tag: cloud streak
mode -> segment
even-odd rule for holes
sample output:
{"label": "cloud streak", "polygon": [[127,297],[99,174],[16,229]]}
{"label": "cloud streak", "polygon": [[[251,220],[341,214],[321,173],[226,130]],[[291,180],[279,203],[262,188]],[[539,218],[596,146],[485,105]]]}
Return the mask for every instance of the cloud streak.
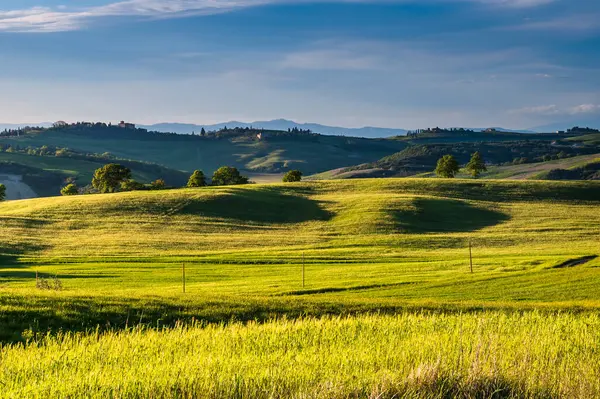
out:
{"label": "cloud streak", "polygon": [[531,107],[527,107],[510,111],[513,114],[530,115],[547,116],[560,115],[565,116],[569,115],[596,114],[600,114],[600,104],[581,104],[576,106],[566,107],[560,107],[554,104],[549,105],[544,105]]}
{"label": "cloud streak", "polygon": [[[125,0],[100,6],[84,8],[50,7],[44,7],[40,6],[27,9],[4,11],[0,11],[0,31],[17,32],[52,32],[69,31],[81,29],[95,19],[111,17],[168,18],[174,18],[192,15],[207,15],[233,11],[237,9],[253,7],[270,4],[293,3],[305,3],[310,0],[171,0],[167,2],[162,0]],[[456,0],[458,1],[516,8],[528,8],[542,6],[558,0]],[[444,2],[449,0],[396,0],[396,3],[435,3]],[[394,1],[376,0],[332,0],[341,3],[354,3],[358,2],[369,3],[383,2],[390,3]]]}

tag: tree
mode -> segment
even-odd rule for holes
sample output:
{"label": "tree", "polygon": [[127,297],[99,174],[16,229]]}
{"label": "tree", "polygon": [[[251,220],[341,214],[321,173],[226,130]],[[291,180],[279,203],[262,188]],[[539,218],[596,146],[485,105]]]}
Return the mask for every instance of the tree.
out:
{"label": "tree", "polygon": [[92,181],[92,186],[102,193],[111,193],[117,191],[123,181],[131,179],[131,170],[119,164],[108,164],[95,171]]}
{"label": "tree", "polygon": [[234,185],[247,184],[249,180],[248,178],[241,175],[237,168],[233,167],[223,166],[214,172],[212,179],[212,185],[218,186],[227,185]]}
{"label": "tree", "polygon": [[70,183],[61,189],[60,193],[64,196],[69,196],[76,195],[80,192],[78,192],[78,188],[75,183]]}
{"label": "tree", "polygon": [[150,184],[151,189],[156,190],[162,190],[166,189],[166,184],[164,180],[162,179],[158,179],[156,180]]}
{"label": "tree", "polygon": [[472,177],[477,178],[483,172],[487,171],[487,168],[483,159],[479,152],[473,153],[469,162],[466,166],[466,170],[470,173]]}
{"label": "tree", "polygon": [[188,180],[187,187],[191,188],[196,187],[203,187],[207,185],[205,176],[203,172],[199,170],[195,170]]}
{"label": "tree", "polygon": [[204,128],[202,128],[201,131],[201,133],[200,133],[203,138],[206,134],[206,132]]}
{"label": "tree", "polygon": [[0,201],[4,201],[6,196],[6,189],[5,185],[1,184],[0,185]]}
{"label": "tree", "polygon": [[458,172],[460,168],[458,163],[455,158],[451,155],[446,155],[439,159],[436,167],[435,172],[438,176],[446,178],[454,178]]}
{"label": "tree", "polygon": [[298,170],[291,170],[286,173],[283,178],[283,182],[300,182],[302,179],[303,173]]}
{"label": "tree", "polygon": [[129,180],[122,181],[121,184],[121,191],[136,191],[143,190],[147,187],[144,184],[132,179],[127,179]]}

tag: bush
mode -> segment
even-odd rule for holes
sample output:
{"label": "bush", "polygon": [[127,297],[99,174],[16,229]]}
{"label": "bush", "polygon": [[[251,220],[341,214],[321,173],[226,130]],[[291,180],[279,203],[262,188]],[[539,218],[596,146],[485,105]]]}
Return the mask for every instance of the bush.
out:
{"label": "bush", "polygon": [[237,168],[233,167],[223,166],[214,172],[212,179],[212,185],[216,186],[231,185],[235,185],[248,184],[250,180],[246,177],[241,175]]}
{"label": "bush", "polygon": [[147,188],[144,184],[132,179],[131,179],[121,182],[121,191],[137,191],[144,190]]}
{"label": "bush", "polygon": [[1,184],[0,185],[0,201],[3,201],[5,199],[6,195],[6,189],[5,185]]}
{"label": "bush", "polygon": [[188,180],[187,187],[191,188],[198,187],[203,187],[207,185],[205,176],[203,172],[199,170],[195,170]]}
{"label": "bush", "polygon": [[302,179],[303,173],[298,170],[291,170],[286,173],[283,178],[283,182],[300,182]]}
{"label": "bush", "polygon": [[150,188],[153,190],[163,190],[167,188],[165,181],[162,179],[158,179],[156,180],[150,184]]}
{"label": "bush", "polygon": [[75,183],[71,183],[61,189],[60,193],[64,196],[70,196],[79,194],[78,188]]}

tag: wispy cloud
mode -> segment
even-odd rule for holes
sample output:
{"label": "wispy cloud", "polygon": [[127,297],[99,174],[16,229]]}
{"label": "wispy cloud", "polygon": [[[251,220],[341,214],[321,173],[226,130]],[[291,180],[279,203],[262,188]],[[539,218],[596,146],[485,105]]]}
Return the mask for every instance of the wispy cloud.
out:
{"label": "wispy cloud", "polygon": [[[81,8],[60,6],[56,7],[36,7],[18,10],[0,11],[0,31],[23,32],[52,32],[76,30],[85,26],[92,20],[104,17],[135,17],[158,18],[171,18],[192,15],[206,15],[227,12],[237,9],[279,3],[304,3],[310,0],[171,0],[167,1],[159,0],[126,0],[93,7]],[[530,8],[547,4],[557,0],[461,0],[461,1],[491,5],[518,8]],[[447,0],[396,0],[397,3],[439,3]],[[362,2],[364,3],[391,2],[384,0],[330,0],[341,3]]]}
{"label": "wispy cloud", "polygon": [[566,107],[560,107],[554,104],[550,105],[546,105],[527,107],[509,111],[513,114],[532,115],[544,116],[561,115],[569,115],[592,114],[600,113],[600,104],[584,104]]}
{"label": "wispy cloud", "polygon": [[229,11],[238,8],[267,4],[269,0],[171,0],[167,2],[159,0],[128,0],[100,6],[80,9],[60,7],[53,8],[47,7],[35,7],[28,9],[8,11],[0,11],[0,30],[18,32],[51,32],[75,30],[80,29],[91,20],[104,17],[133,17],[166,18],[190,15],[215,14]]}

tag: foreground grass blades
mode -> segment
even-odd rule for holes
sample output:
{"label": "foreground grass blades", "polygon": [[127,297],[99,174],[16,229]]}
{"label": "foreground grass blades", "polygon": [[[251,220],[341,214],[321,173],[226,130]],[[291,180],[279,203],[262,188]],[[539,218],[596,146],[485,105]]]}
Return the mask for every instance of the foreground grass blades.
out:
{"label": "foreground grass blades", "polygon": [[25,345],[4,346],[1,350],[0,378],[3,397],[165,397],[264,398],[283,397],[326,398],[365,397],[395,398],[400,397],[423,398],[546,398],[553,397],[590,398],[600,396],[600,361],[598,343],[600,339],[600,319],[597,315],[558,314],[485,312],[477,315],[410,314],[274,321],[262,324],[246,324],[181,326],[163,331],[136,329],[115,333],[85,335],[68,333]]}

